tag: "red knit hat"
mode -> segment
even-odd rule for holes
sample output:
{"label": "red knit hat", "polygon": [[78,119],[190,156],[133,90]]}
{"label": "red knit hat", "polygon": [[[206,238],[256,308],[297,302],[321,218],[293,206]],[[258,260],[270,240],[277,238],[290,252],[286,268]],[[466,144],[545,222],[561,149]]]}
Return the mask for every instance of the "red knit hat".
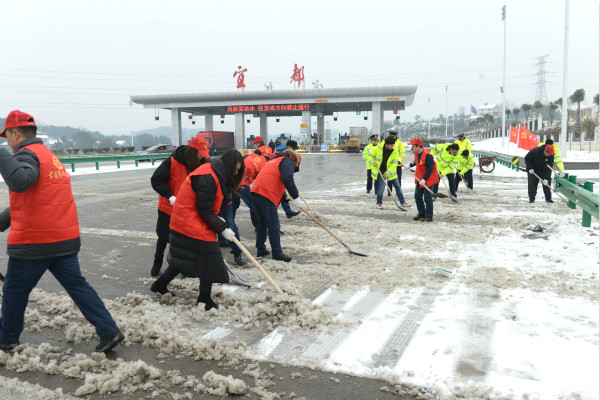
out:
{"label": "red knit hat", "polygon": [[549,152],[550,154],[554,156],[555,154],[555,150],[553,145],[546,145],[545,148],[545,150]]}

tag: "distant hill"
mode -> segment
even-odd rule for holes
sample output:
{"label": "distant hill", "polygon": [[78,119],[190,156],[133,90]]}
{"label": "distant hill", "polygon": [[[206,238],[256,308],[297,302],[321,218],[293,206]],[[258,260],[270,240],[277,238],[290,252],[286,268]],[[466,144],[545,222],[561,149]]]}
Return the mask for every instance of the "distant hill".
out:
{"label": "distant hill", "polygon": [[[154,136],[164,136],[171,137],[172,133],[172,128],[169,126],[162,126],[156,128],[150,129],[146,129],[134,132],[134,136],[142,134],[148,134]],[[199,127],[196,129],[182,128],[182,137],[192,137],[196,135],[199,131],[203,131],[205,127]],[[127,133],[122,134],[127,136]]]}

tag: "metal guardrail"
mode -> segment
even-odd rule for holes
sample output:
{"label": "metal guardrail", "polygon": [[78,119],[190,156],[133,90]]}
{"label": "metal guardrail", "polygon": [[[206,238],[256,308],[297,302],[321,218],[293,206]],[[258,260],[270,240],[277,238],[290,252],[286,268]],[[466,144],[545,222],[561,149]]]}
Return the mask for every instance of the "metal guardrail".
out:
{"label": "metal guardrail", "polygon": [[[583,210],[582,219],[582,227],[591,227],[591,217],[599,218],[599,195],[593,193],[593,188],[594,182],[588,181],[578,184],[576,175],[572,175],[566,174],[562,179],[558,174],[554,174],[555,189],[569,200],[568,204],[569,208],[574,209],[578,206]],[[515,170],[519,170],[521,161],[525,162],[517,157],[504,154],[500,154],[496,159],[500,164]],[[499,153],[483,151],[472,151],[476,157],[483,157],[494,156]]]}
{"label": "metal guardrail", "polygon": [[172,153],[159,153],[157,154],[129,155],[123,155],[91,156],[63,157],[59,157],[60,162],[65,165],[70,164],[72,172],[75,172],[75,164],[94,163],[98,171],[100,162],[117,162],[117,168],[120,168],[120,163],[123,161],[135,161],[135,166],[139,166],[139,161],[144,160],[150,160],[153,166],[156,159],[164,159],[169,157]]}
{"label": "metal guardrail", "polygon": [[576,176],[567,174],[562,178],[555,174],[555,187],[557,191],[565,196],[569,200],[568,207],[575,210],[577,205],[582,208],[582,227],[591,227],[591,217],[593,216],[597,219],[599,219],[599,195],[592,192],[594,182],[587,181],[582,184],[584,185],[577,185]]}

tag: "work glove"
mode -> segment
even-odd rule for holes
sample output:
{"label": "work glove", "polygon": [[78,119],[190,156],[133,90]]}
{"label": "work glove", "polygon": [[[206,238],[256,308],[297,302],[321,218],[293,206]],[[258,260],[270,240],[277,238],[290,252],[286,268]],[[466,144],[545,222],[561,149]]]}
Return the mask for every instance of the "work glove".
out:
{"label": "work glove", "polygon": [[291,204],[291,206],[295,207],[297,210],[302,205],[300,197],[295,198],[297,199],[292,199]]}
{"label": "work glove", "polygon": [[378,167],[378,163],[376,161],[372,161],[372,166],[376,168]]}
{"label": "work glove", "polygon": [[560,171],[559,174],[559,175],[562,179],[565,175],[564,171]]}
{"label": "work glove", "polygon": [[426,186],[425,183],[426,183],[424,179],[422,179],[418,181],[421,186]]}
{"label": "work glove", "polygon": [[225,229],[225,230],[221,232],[221,234],[226,240],[231,241],[232,241],[232,239],[235,235],[234,231],[232,229],[228,228]]}
{"label": "work glove", "polygon": [[169,201],[172,206],[175,204],[176,198],[176,197],[172,195],[172,196],[169,197]]}
{"label": "work glove", "polygon": [[415,163],[413,160],[409,165],[409,167],[415,167]]}

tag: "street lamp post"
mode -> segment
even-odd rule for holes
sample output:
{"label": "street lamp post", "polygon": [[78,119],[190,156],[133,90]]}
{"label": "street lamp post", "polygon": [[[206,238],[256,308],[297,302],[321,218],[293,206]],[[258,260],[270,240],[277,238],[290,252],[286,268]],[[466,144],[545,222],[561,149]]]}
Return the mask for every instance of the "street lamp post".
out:
{"label": "street lamp post", "polygon": [[445,124],[445,135],[447,138],[448,134],[448,112],[447,108],[448,104],[448,94],[447,85],[445,86],[446,96],[446,108],[445,115],[446,113]]}
{"label": "street lamp post", "polygon": [[506,132],[506,97],[505,93],[506,89],[506,5],[504,5],[502,9],[502,18],[504,22],[504,49],[503,72],[503,84],[502,88],[503,100],[502,125],[502,136],[501,147],[504,147]]}
{"label": "street lamp post", "polygon": [[134,147],[134,144],[133,139],[134,141],[133,134],[133,130],[132,113],[132,109],[133,103],[130,99],[129,101],[130,111],[130,116],[131,134],[131,146]]}

